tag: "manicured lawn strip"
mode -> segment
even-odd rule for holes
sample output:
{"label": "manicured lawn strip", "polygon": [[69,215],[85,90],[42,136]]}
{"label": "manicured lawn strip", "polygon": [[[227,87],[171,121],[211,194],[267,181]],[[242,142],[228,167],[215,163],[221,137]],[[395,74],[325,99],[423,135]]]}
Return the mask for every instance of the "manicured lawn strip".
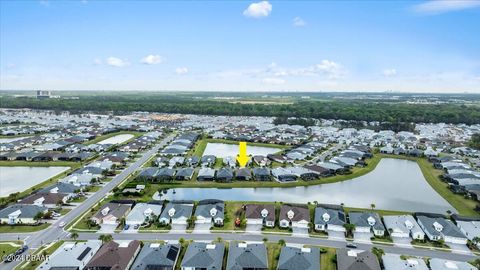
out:
{"label": "manicured lawn strip", "polygon": [[185,255],[187,249],[189,244],[189,241],[183,241],[183,243],[181,243],[181,246],[179,255],[174,269],[177,270],[181,270],[181,264]]}
{"label": "manicured lawn strip", "polygon": [[281,250],[281,246],[277,243],[273,243],[270,242],[266,243],[267,250],[268,266],[269,269],[277,269],[277,265],[278,263]]}
{"label": "manicured lawn strip", "polygon": [[441,245],[440,243],[432,241],[420,241],[415,240],[411,241],[411,244],[416,247],[429,249],[433,248],[438,249],[442,251],[449,251],[452,249],[447,245],[445,244]]}
{"label": "manicured lawn strip", "polygon": [[0,256],[2,256],[2,257],[13,253],[22,246],[21,242],[15,241],[13,242],[0,242]]}
{"label": "manicured lawn strip", "polygon": [[215,164],[214,165],[214,169],[218,169],[222,168],[223,164],[223,158],[216,158]]}
{"label": "manicured lawn strip", "polygon": [[336,270],[336,249],[332,248],[327,248],[325,247],[321,249],[327,251],[323,253],[321,253],[321,259],[320,263],[321,267],[321,270]]}
{"label": "manicured lawn strip", "polygon": [[389,215],[402,215],[411,214],[410,212],[404,211],[387,210],[379,209],[364,208],[361,208],[347,207],[345,205],[344,210],[347,213],[354,211],[364,212],[365,211],[372,211],[377,213],[382,216]]}
{"label": "manicured lawn strip", "polygon": [[46,223],[42,223],[44,224],[36,225],[0,225],[0,233],[19,233],[34,232],[42,230],[47,228],[50,224]]}
{"label": "manicured lawn strip", "polygon": [[432,164],[427,160],[422,158],[417,160],[421,170],[425,178],[432,188],[453,206],[461,215],[476,216],[480,216],[480,214],[474,210],[477,203],[473,200],[465,198],[463,195],[455,194],[448,188],[448,184],[442,181],[439,177],[443,172],[434,168]]}
{"label": "manicured lawn strip", "polygon": [[79,162],[59,161],[48,161],[46,162],[38,161],[39,162],[31,161],[13,160],[11,161],[0,161],[0,167],[16,167],[20,166],[31,167],[51,167],[55,166],[62,167],[72,167],[77,165],[81,163]]}
{"label": "manicured lawn strip", "polygon": [[[121,131],[119,132],[115,132],[102,135],[97,137],[92,140],[85,142],[82,144],[87,145],[94,144],[109,138],[119,135],[126,134],[130,134],[135,136],[132,139],[139,137],[143,134],[144,134],[143,132],[127,131]],[[128,139],[127,141],[123,143],[125,143],[129,141]]]}

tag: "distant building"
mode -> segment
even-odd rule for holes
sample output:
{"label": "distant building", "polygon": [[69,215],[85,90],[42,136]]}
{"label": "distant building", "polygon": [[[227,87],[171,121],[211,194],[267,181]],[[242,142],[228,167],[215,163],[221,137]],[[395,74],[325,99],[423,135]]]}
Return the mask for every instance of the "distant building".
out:
{"label": "distant building", "polygon": [[51,91],[43,90],[37,90],[37,94],[36,95],[37,99],[45,99],[60,98],[60,96],[58,95],[53,95],[52,96]]}

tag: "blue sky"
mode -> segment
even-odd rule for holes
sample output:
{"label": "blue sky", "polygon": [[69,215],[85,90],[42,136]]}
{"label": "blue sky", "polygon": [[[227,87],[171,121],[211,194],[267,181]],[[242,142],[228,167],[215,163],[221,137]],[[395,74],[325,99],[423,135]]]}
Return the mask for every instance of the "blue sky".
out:
{"label": "blue sky", "polygon": [[414,92],[461,92],[480,93],[480,1],[357,1],[207,1],[166,2],[162,1],[0,1],[0,89],[105,90],[196,90],[255,91],[391,91]]}

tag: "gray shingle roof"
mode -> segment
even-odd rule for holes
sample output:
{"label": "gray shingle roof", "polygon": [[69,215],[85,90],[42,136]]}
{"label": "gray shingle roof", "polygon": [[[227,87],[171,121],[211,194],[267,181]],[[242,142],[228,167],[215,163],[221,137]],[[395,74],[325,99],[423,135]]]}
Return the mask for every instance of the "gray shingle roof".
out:
{"label": "gray shingle roof", "polygon": [[130,269],[133,270],[139,270],[160,269],[165,270],[170,269],[174,269],[176,261],[178,257],[180,249],[180,244],[162,244],[164,245],[157,244],[146,244],[141,250]]}
{"label": "gray shingle roof", "polygon": [[181,265],[182,269],[184,267],[203,268],[209,270],[218,270],[222,269],[224,252],[225,252],[225,245],[222,243],[215,243],[214,246],[209,244],[203,243],[194,242],[189,245],[182,261]]}
{"label": "gray shingle roof", "polygon": [[299,269],[306,270],[316,270],[320,269],[320,250],[317,248],[302,249],[293,247],[283,247],[280,256],[278,264],[278,270],[295,270]]}
{"label": "gray shingle roof", "polygon": [[268,269],[267,252],[265,244],[249,244],[231,243],[229,250],[227,261],[227,270],[241,270],[246,268],[253,269]]}
{"label": "gray shingle roof", "polygon": [[[336,209],[332,209],[324,207],[316,207],[315,209],[314,224],[331,224],[335,225],[342,226],[344,225],[346,221],[346,217],[344,212],[340,210]],[[326,212],[327,213],[329,217],[328,221],[325,221],[323,216]]]}

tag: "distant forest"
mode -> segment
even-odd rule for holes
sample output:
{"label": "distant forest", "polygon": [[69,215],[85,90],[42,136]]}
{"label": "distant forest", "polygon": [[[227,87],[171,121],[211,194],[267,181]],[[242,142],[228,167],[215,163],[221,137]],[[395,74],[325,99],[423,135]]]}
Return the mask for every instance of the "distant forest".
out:
{"label": "distant forest", "polygon": [[[278,123],[287,122],[288,117],[324,119],[340,119],[354,121],[375,121],[391,123],[407,123],[434,122],[475,124],[480,123],[480,107],[473,105],[451,104],[412,104],[401,102],[394,102],[363,100],[314,99],[310,100],[297,98],[286,104],[271,104],[231,102],[227,100],[215,100],[210,97],[196,97],[192,95],[131,94],[119,94],[115,95],[105,94],[80,95],[78,99],[58,99],[38,100],[34,98],[16,98],[6,95],[0,97],[0,108],[31,108],[35,109],[66,110],[73,112],[92,111],[113,111],[116,115],[133,111],[142,111],[168,113],[179,113],[213,115],[250,116],[261,116],[278,117]],[[302,122],[298,124],[308,125],[312,122]]]}

